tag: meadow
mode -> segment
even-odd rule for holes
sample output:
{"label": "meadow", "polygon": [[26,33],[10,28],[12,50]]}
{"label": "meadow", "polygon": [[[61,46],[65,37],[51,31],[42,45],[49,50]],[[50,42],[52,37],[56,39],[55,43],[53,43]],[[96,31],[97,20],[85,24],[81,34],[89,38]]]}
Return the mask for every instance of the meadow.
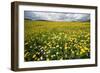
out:
{"label": "meadow", "polygon": [[58,60],[62,60],[79,59],[85,59],[90,58],[90,23],[88,22],[62,22],[46,21],[36,21],[28,20],[24,20],[24,59],[26,62],[29,61],[45,61]]}

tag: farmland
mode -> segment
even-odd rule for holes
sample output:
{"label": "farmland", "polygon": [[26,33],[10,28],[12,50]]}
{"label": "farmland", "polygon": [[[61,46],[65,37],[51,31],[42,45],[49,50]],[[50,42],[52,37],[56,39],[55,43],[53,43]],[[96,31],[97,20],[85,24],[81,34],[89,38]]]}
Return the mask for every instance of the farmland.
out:
{"label": "farmland", "polygon": [[79,59],[83,59],[90,58],[90,23],[88,22],[62,22],[46,21],[36,21],[28,20],[24,20],[24,60],[27,61],[45,61],[58,60],[62,60]]}

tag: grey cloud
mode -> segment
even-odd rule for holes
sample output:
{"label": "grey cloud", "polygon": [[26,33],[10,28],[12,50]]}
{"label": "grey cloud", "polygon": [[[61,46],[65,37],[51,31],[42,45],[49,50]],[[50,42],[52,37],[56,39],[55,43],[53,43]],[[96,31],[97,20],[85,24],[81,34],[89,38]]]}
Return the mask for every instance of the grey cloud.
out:
{"label": "grey cloud", "polygon": [[90,20],[90,14],[85,14],[87,13],[83,14],[85,13],[69,13],[65,12],[67,13],[63,13],[59,12],[61,13],[53,12],[43,12],[29,11],[25,11],[24,14],[24,18],[26,18],[34,20],[44,20],[57,21],[86,21]]}

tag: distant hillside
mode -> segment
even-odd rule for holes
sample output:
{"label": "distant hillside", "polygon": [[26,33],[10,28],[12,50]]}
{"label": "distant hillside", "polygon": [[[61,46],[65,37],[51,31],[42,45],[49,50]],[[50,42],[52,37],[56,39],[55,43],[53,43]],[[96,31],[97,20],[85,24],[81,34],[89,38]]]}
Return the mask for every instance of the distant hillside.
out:
{"label": "distant hillside", "polygon": [[39,21],[50,21],[48,20],[34,20],[29,18],[25,18],[23,19],[28,20]]}
{"label": "distant hillside", "polygon": [[33,19],[25,18],[23,19],[26,20],[31,20]]}
{"label": "distant hillside", "polygon": [[50,21],[48,20],[33,20],[36,21]]}
{"label": "distant hillside", "polygon": [[24,20],[28,20],[35,21],[42,21],[53,22],[90,22],[90,20],[86,20],[80,21],[82,20],[76,21],[58,21],[54,20],[56,21],[48,20],[41,20],[43,19],[37,20],[33,20],[28,18],[24,18]]}

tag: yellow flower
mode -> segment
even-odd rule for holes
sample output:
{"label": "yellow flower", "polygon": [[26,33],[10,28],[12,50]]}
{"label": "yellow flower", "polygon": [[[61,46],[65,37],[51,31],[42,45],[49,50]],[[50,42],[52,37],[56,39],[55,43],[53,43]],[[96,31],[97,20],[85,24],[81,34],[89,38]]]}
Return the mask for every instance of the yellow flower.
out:
{"label": "yellow flower", "polygon": [[41,55],[40,59],[42,60],[43,58]]}
{"label": "yellow flower", "polygon": [[74,51],[72,51],[72,54],[74,54]]}
{"label": "yellow flower", "polygon": [[80,45],[76,46],[80,49],[82,49],[82,46],[78,46]]}
{"label": "yellow flower", "polygon": [[77,55],[79,55],[78,51],[76,54]]}
{"label": "yellow flower", "polygon": [[48,50],[47,53],[50,53],[50,50]]}
{"label": "yellow flower", "polygon": [[57,51],[56,54],[59,54]]}
{"label": "yellow flower", "polygon": [[83,49],[88,50],[90,50],[86,47]]}
{"label": "yellow flower", "polygon": [[82,50],[80,51],[84,53],[86,51],[84,49],[80,49]]}
{"label": "yellow flower", "polygon": [[82,51],[79,53],[82,54]]}
{"label": "yellow flower", "polygon": [[49,58],[45,59],[48,61],[49,61]]}
{"label": "yellow flower", "polygon": [[67,48],[67,44],[66,42],[64,46],[65,48],[66,50]]}
{"label": "yellow flower", "polygon": [[63,60],[63,58],[60,58],[60,60]]}
{"label": "yellow flower", "polygon": [[53,58],[53,55],[50,56]]}
{"label": "yellow flower", "polygon": [[38,58],[37,60],[39,61],[41,59]]}
{"label": "yellow flower", "polygon": [[56,45],[56,47],[59,47],[59,45]]}
{"label": "yellow flower", "polygon": [[32,58],[35,58],[36,54],[35,56],[34,54]]}
{"label": "yellow flower", "polygon": [[29,53],[28,51],[25,55],[25,58]]}

